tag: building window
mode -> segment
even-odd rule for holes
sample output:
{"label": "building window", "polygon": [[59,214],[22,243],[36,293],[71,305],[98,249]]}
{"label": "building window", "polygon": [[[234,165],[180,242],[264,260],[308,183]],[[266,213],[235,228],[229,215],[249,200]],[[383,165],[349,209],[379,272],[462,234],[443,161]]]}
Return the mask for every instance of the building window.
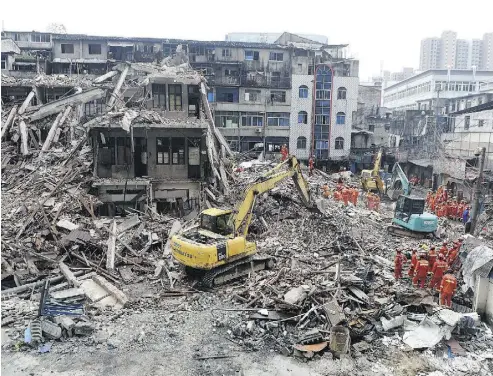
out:
{"label": "building window", "polygon": [[245,50],[245,60],[250,61],[258,61],[259,59],[259,52],[257,51],[249,50]]}
{"label": "building window", "polygon": [[289,126],[289,123],[290,113],[267,113],[267,125],[270,126]]}
{"label": "building window", "polygon": [[277,52],[270,52],[269,55],[269,60],[272,61],[283,61],[283,53]]}
{"label": "building window", "polygon": [[256,90],[246,89],[245,92],[245,101],[250,102],[256,102],[260,101],[260,96],[261,92],[260,90]]}
{"label": "building window", "polygon": [[86,116],[90,116],[100,114],[102,115],[105,104],[104,99],[97,99],[92,101],[84,103],[84,113]]}
{"label": "building window", "polygon": [[50,42],[50,35],[48,34],[31,34],[31,41],[34,42]]}
{"label": "building window", "polygon": [[470,116],[465,116],[464,125],[464,129],[467,130],[469,129],[470,125]]}
{"label": "building window", "polygon": [[271,98],[271,102],[278,102],[282,103],[286,102],[286,92],[284,91],[271,91],[270,94]]}
{"label": "building window", "polygon": [[338,87],[337,98],[338,99],[346,99],[346,93],[347,91],[345,87],[340,87],[339,89]]}
{"label": "building window", "polygon": [[64,54],[73,54],[74,52],[74,44],[61,44],[61,53]]}
{"label": "building window", "polygon": [[163,84],[152,84],[152,85],[153,107],[157,108],[161,108],[165,109],[165,100],[166,96],[165,89],[166,86]]}
{"label": "building window", "polygon": [[168,138],[156,138],[156,146],[157,164],[160,165],[166,164],[170,164],[169,151],[170,153],[170,139]]}
{"label": "building window", "polygon": [[340,150],[344,149],[344,138],[340,137],[337,137],[335,140],[335,148],[336,150]]}
{"label": "building window", "polygon": [[306,137],[301,136],[297,138],[297,149],[306,149],[306,146],[307,142]]}
{"label": "building window", "polygon": [[369,124],[369,130],[370,132],[374,132],[375,130],[375,125],[373,124]]}
{"label": "building window", "polygon": [[219,127],[233,128],[237,128],[239,123],[239,113],[237,112],[221,111],[216,111],[215,116],[215,125]]}
{"label": "building window", "polygon": [[132,160],[131,145],[130,137],[117,137],[116,140],[116,164],[121,166],[124,165],[130,165]]}
{"label": "building window", "polygon": [[169,95],[169,111],[181,111],[182,109],[182,88],[181,84],[176,84],[172,85],[168,85]]}
{"label": "building window", "polygon": [[3,59],[1,61],[1,69],[6,69],[6,61],[7,60]]}
{"label": "building window", "polygon": [[316,99],[319,100],[330,100],[331,96],[331,82],[317,82],[316,85]]}
{"label": "building window", "polygon": [[231,57],[231,50],[229,49],[222,49],[222,57]]}
{"label": "building window", "polygon": [[154,53],[154,46],[152,45],[144,45],[143,48],[143,52],[146,53]]}
{"label": "building window", "polygon": [[242,113],[241,118],[241,125],[244,126],[255,126],[262,127],[263,125],[264,115],[261,113],[254,112],[252,113]]}
{"label": "building window", "polygon": [[300,111],[298,114],[298,123],[301,124],[307,124],[307,122],[308,116],[306,111]]}
{"label": "building window", "polygon": [[299,87],[299,98],[308,98],[308,87],[304,85],[303,85]]}
{"label": "building window", "polygon": [[485,120],[481,119],[479,120],[478,121],[478,127],[483,127],[484,125],[484,121]]}
{"label": "building window", "polygon": [[89,44],[88,46],[90,56],[91,55],[100,55],[101,53],[101,44]]}
{"label": "building window", "polygon": [[236,88],[226,88],[220,87],[222,88],[216,88],[216,100],[219,102],[239,103],[239,90]]}
{"label": "building window", "polygon": [[175,165],[184,165],[185,163],[185,138],[172,138],[171,140],[172,156],[172,164]]}
{"label": "building window", "polygon": [[344,112],[338,112],[336,116],[336,124],[340,125],[344,125],[345,123],[345,118],[346,116]]}

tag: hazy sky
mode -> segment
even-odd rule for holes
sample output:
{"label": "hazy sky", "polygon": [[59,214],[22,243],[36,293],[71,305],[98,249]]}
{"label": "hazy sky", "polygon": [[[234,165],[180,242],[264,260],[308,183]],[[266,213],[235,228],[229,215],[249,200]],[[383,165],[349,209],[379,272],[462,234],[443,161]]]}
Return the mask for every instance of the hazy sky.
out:
{"label": "hazy sky", "polygon": [[469,2],[450,0],[377,0],[275,1],[271,0],[225,1],[212,0],[162,1],[157,2],[145,1],[122,1],[86,0],[81,2],[25,0],[19,2],[13,1],[3,1],[1,7],[4,30],[43,31],[50,22],[64,23],[68,32],[100,35],[146,37],[162,37],[207,40],[223,40],[228,32],[288,32],[327,35],[330,43],[349,43],[352,56],[360,59],[360,78],[364,81],[372,75],[379,73],[381,61],[386,70],[399,71],[404,65],[418,68],[420,41],[423,37],[438,36],[444,29],[457,31],[460,39],[482,38],[484,32],[493,32],[493,0],[478,0]]}

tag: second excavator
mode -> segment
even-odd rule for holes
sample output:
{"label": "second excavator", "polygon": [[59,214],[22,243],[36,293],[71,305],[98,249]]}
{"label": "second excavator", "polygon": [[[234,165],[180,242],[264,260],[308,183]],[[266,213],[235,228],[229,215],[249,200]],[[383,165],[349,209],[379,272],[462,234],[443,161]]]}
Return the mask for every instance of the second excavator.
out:
{"label": "second excavator", "polygon": [[273,258],[258,255],[256,244],[247,239],[249,227],[252,220],[253,212],[256,200],[259,195],[272,189],[285,179],[291,177],[304,205],[311,208],[311,200],[309,186],[302,174],[300,164],[293,155],[259,178],[247,188],[244,198],[234,210],[227,210],[212,208],[204,210],[200,215],[200,224],[196,227],[176,235],[171,238],[172,253],[175,259],[190,271],[201,276],[202,284],[206,287],[211,287],[223,284],[248,274],[252,271],[273,267]]}

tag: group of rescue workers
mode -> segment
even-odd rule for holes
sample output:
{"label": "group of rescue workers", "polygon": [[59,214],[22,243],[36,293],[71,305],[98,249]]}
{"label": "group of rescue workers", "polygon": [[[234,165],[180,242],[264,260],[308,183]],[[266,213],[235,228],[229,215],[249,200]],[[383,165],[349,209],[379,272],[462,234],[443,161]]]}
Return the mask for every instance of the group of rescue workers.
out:
{"label": "group of rescue workers", "polygon": [[[327,184],[324,184],[321,188],[322,193],[323,197],[327,198],[331,196],[337,201],[344,202],[344,205],[348,205],[348,203],[352,203],[355,207],[357,204],[358,198],[360,194],[360,191],[358,187],[354,185],[345,185],[341,177],[337,184],[336,189],[332,192]],[[378,211],[380,204],[380,199],[379,195],[369,192],[366,195],[366,204],[368,209]]]}
{"label": "group of rescue workers", "polygon": [[466,224],[469,219],[470,207],[464,200],[460,200],[455,197],[449,197],[449,193],[445,186],[440,186],[434,194],[431,189],[429,190],[426,197],[426,203],[430,211],[434,213],[439,217],[446,217],[450,219],[462,221]]}
{"label": "group of rescue workers", "polygon": [[[463,241],[462,237],[453,242],[452,248],[448,248],[448,242],[444,241],[437,254],[435,246],[431,246],[428,251],[426,245],[421,245],[419,252],[417,248],[412,249],[411,255],[410,266],[408,272],[408,276],[412,278],[412,282],[415,287],[424,288],[427,283],[428,274],[431,276],[428,286],[428,288],[432,289],[436,288],[440,295],[440,305],[451,307],[451,299],[457,288],[457,280],[453,273],[460,268],[460,260],[458,256],[461,245]],[[397,249],[397,253],[394,262],[394,275],[397,280],[403,277],[403,265],[408,261],[401,249]]]}

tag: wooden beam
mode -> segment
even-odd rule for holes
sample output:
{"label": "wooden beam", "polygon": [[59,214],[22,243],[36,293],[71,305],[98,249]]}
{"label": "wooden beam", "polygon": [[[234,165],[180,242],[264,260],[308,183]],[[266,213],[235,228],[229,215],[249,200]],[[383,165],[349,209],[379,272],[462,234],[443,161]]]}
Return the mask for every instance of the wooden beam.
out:
{"label": "wooden beam", "polygon": [[100,83],[105,81],[115,76],[119,73],[117,70],[113,70],[115,71],[111,71],[94,79],[93,83]]}
{"label": "wooden beam", "polygon": [[109,270],[114,270],[115,265],[115,261],[116,239],[116,222],[114,218],[111,224],[109,234],[109,238],[107,244],[108,247],[106,255],[106,269]]}
{"label": "wooden beam", "polygon": [[3,140],[4,137],[11,125],[12,124],[13,124],[16,113],[17,115],[17,110],[18,106],[16,104],[11,110],[6,121],[3,126],[1,130],[1,139]]}
{"label": "wooden beam", "polygon": [[34,96],[35,95],[35,91],[33,89],[28,95],[22,104],[18,111],[19,116],[20,115],[24,114],[25,111],[30,102]]}
{"label": "wooden beam", "polygon": [[75,275],[74,274],[65,263],[61,262],[59,264],[59,268],[61,272],[68,282],[71,285],[75,287],[79,287],[81,284],[77,279]]}
{"label": "wooden beam", "polygon": [[116,85],[110,98],[107,104],[107,108],[110,109],[114,106],[116,100],[119,95],[119,93],[130,67],[129,65],[126,65],[120,75]]}
{"label": "wooden beam", "polygon": [[44,143],[41,150],[40,155],[44,152],[50,149],[51,145],[52,142],[54,138],[58,128],[63,125],[64,122],[68,116],[72,109],[69,105],[62,114],[62,112],[61,111],[55,120],[51,127]]}
{"label": "wooden beam", "polygon": [[66,97],[65,98],[48,103],[42,106],[36,111],[29,115],[29,120],[32,121],[39,120],[51,115],[58,113],[64,109],[68,105],[73,106],[83,104],[88,102],[94,100],[102,98],[106,96],[106,91],[102,89],[98,88],[93,88],[83,92],[74,94]]}
{"label": "wooden beam", "polygon": [[22,120],[19,125],[19,129],[21,136],[21,145],[22,153],[24,156],[29,155],[28,136],[27,128],[26,123]]}

